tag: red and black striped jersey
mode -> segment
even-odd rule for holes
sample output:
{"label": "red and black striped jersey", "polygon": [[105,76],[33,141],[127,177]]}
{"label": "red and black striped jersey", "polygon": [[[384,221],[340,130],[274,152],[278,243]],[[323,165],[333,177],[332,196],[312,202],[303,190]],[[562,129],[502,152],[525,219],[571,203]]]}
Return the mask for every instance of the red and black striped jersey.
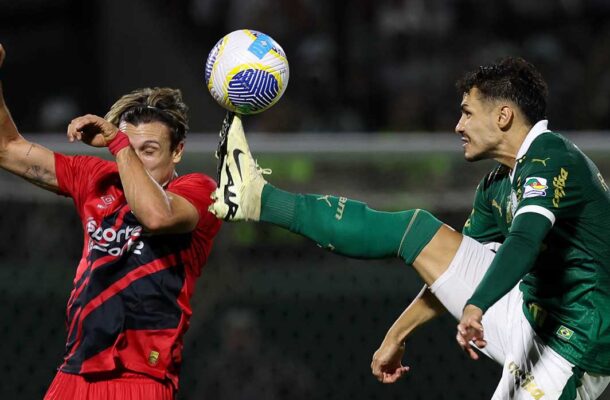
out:
{"label": "red and black striped jersey", "polygon": [[199,211],[200,219],[194,231],[184,234],[149,235],[145,232],[130,208],[124,195],[116,163],[89,156],[68,156],[55,153],[56,176],[61,193],[72,198],[83,224],[84,242],[82,257],[77,269],[67,307],[67,339],[64,361],[60,368],[64,373],[89,374],[119,370],[128,370],[146,374],[158,379],[170,379],[177,388],[184,336],[192,312],[190,302],[195,282],[211,250],[213,239],[220,227],[220,221],[208,212],[210,196],[216,185],[212,179],[200,173],[186,175],[173,179],[165,189],[186,199]]}

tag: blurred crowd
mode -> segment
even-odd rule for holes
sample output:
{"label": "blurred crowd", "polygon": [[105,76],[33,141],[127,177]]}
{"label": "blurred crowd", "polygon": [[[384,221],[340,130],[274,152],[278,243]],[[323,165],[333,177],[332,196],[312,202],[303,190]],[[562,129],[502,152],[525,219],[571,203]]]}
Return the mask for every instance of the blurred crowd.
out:
{"label": "blurred crowd", "polygon": [[250,26],[253,21],[277,37],[287,49],[294,77],[290,83],[293,123],[290,130],[375,131],[449,130],[455,125],[458,109],[454,83],[463,71],[505,55],[519,55],[531,61],[541,69],[551,86],[549,112],[555,125],[567,129],[602,129],[610,127],[610,2],[602,0],[511,0],[500,2],[476,0],[364,0],[319,2],[314,0],[279,1],[269,0],[240,1],[210,0],[191,0],[190,17],[202,30],[217,21],[219,31],[226,26]]}
{"label": "blurred crowd", "polygon": [[[140,55],[141,64],[135,71],[123,65],[124,80],[136,81],[143,68],[161,71],[179,70],[184,63],[197,65],[169,84],[180,85],[202,111],[218,112],[202,84],[202,59],[221,36],[237,28],[250,28],[266,32],[282,45],[290,61],[291,77],[287,92],[275,111],[264,113],[254,121],[254,129],[262,131],[314,132],[451,131],[457,121],[460,97],[453,83],[467,70],[505,55],[521,56],[531,61],[542,71],[550,85],[549,114],[553,128],[563,130],[607,130],[610,126],[610,0],[509,0],[501,2],[478,0],[192,0],[180,2],[169,0],[92,1],[85,5],[75,0],[59,0],[53,5],[77,13],[69,18],[58,11],[56,29],[78,30],[80,39],[60,39],[45,42],[67,56],[76,55],[80,64],[91,57],[84,67],[57,69],[58,74],[82,74],[83,79],[94,80],[105,73],[104,65],[116,65],[108,61],[138,49],[138,41],[159,42],[160,54],[169,53],[165,58]],[[66,115],[90,107],[103,108],[119,95],[122,87],[113,88],[114,76],[99,80],[100,90],[51,90],[52,83],[26,105],[22,98],[16,112],[30,131],[56,130]],[[31,4],[44,2],[40,0],[29,0],[19,5],[0,0],[0,35],[19,28],[11,12],[31,24],[28,12],[39,14]],[[194,131],[215,131],[219,121],[208,122],[196,114],[192,126]],[[110,36],[118,28],[136,32]],[[163,47],[163,39],[175,38]],[[33,108],[39,117],[30,118]],[[122,51],[117,40],[126,47]]]}

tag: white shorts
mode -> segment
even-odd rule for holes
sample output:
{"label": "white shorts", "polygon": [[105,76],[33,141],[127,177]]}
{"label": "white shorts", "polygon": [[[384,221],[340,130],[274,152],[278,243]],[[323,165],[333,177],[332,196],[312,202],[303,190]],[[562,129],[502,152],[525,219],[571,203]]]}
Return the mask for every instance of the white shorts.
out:
{"label": "white shorts", "polygon": [[[483,317],[484,334],[487,345],[482,352],[503,366],[502,376],[492,400],[530,400],[534,399],[553,400],[596,399],[603,391],[610,381],[610,376],[596,376],[585,373],[582,377],[575,376],[573,370],[574,366],[545,344],[535,333],[522,311],[523,297],[518,285],[486,311]],[[465,236],[454,258],[446,271],[431,285],[430,289],[452,315],[459,320],[466,302],[471,296],[486,272],[494,257],[499,244],[483,245],[471,238]],[[580,378],[581,384],[572,395],[568,394],[576,378]]]}

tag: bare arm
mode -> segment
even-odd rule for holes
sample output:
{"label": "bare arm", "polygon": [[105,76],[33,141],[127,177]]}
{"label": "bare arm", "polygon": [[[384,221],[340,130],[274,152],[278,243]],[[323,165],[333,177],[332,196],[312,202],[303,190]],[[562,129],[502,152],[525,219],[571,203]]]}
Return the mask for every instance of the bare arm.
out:
{"label": "bare arm", "polygon": [[146,170],[132,147],[126,147],[118,153],[116,158],[125,195],[128,203],[139,221],[149,232],[158,233],[184,233],[194,230],[199,220],[199,213],[192,204],[181,196],[166,191],[154,180]]}
{"label": "bare arm", "polygon": [[[42,146],[29,142],[20,135],[7,107],[3,95],[3,91],[2,82],[0,82],[0,167],[33,183],[45,189],[56,192],[59,191],[55,170],[55,164],[53,152]],[[0,44],[0,67],[1,69],[5,56],[4,48]]]}
{"label": "bare arm", "polygon": [[390,328],[378,350],[375,353],[371,365],[372,373],[380,382],[387,383],[394,383],[404,375],[410,368],[402,365],[401,363],[405,348],[404,341],[415,329],[436,317],[444,313],[445,309],[437,298],[431,293],[426,286],[420,293],[413,301],[403,312]]}
{"label": "bare arm", "polygon": [[[118,151],[116,158],[121,181],[127,202],[138,220],[149,233],[185,233],[194,230],[199,220],[199,214],[195,206],[181,196],[165,191],[161,185],[151,176],[134,150],[130,145]],[[118,128],[100,117],[93,115],[86,115],[74,119],[69,126],[67,134],[69,141],[79,140],[96,147],[104,147],[114,139],[118,132]]]}

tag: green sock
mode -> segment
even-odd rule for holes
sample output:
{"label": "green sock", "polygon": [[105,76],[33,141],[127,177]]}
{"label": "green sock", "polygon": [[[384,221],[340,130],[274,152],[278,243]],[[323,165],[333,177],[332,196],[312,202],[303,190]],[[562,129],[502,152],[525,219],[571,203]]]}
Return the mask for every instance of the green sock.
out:
{"label": "green sock", "polygon": [[355,258],[374,259],[393,257],[401,257],[407,264],[411,264],[443,224],[427,211],[418,209],[398,212],[383,212],[372,210],[364,203],[333,196],[309,194],[304,195],[287,192],[266,184],[262,192],[260,220],[274,224],[311,239],[321,246],[340,254]]}

